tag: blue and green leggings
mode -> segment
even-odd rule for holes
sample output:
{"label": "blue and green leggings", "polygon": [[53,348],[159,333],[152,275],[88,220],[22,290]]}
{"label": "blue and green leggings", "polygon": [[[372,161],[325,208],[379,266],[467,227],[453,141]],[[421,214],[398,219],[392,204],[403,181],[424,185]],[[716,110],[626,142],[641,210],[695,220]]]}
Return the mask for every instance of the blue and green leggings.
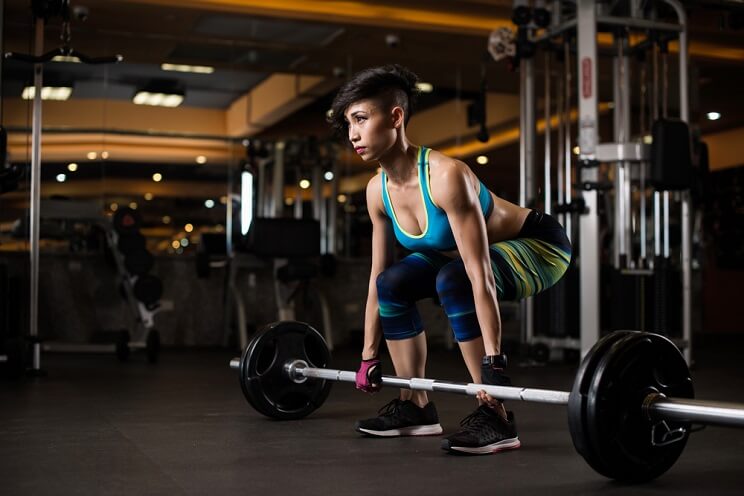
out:
{"label": "blue and green leggings", "polygon": [[[385,340],[397,340],[411,338],[423,332],[423,325],[415,304],[418,300],[434,297],[438,298],[447,315],[457,341],[461,342],[480,337],[481,333],[476,314],[472,288],[461,258],[450,258],[434,250],[426,250],[408,255],[379,274],[376,281],[380,316]],[[571,259],[571,246],[564,229],[559,222],[549,215],[533,210],[528,216],[517,238],[492,244],[489,248],[491,264],[497,288],[498,301],[513,301],[537,294],[556,284],[567,270]]]}

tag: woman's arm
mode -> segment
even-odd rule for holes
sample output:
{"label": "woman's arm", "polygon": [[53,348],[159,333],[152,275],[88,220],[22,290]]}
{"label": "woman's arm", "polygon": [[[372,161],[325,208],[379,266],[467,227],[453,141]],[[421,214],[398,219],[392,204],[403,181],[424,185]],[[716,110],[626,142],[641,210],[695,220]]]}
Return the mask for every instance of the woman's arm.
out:
{"label": "woman's arm", "polygon": [[466,165],[458,161],[443,157],[439,167],[436,184],[436,203],[445,210],[461,257],[472,286],[476,313],[481,330],[487,355],[500,355],[501,333],[501,322],[497,299],[497,291],[490,260],[486,224],[481,209],[477,193]]}
{"label": "woman's arm", "polygon": [[383,210],[381,195],[381,175],[377,174],[367,184],[366,195],[368,212],[372,221],[373,228],[372,241],[372,258],[367,299],[365,313],[363,359],[369,359],[377,356],[380,341],[382,337],[382,332],[380,322],[376,282],[377,276],[391,264],[393,259],[392,244],[392,225]]}

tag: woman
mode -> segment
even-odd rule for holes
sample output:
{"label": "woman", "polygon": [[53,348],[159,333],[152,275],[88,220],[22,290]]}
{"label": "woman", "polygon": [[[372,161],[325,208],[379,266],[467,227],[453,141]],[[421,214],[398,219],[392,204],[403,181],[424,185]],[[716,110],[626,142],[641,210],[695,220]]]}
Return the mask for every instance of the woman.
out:
{"label": "woman", "polygon": [[[550,216],[512,204],[491,193],[465,163],[409,141],[406,134],[418,78],[402,66],[392,65],[362,70],[343,86],[333,102],[330,120],[336,129],[345,134],[362,160],[380,165],[382,171],[371,179],[366,188],[367,208],[373,224],[372,258],[361,365],[357,373],[357,388],[369,392],[378,391],[382,368],[376,354],[384,336],[397,376],[424,377],[427,351],[425,334],[415,303],[420,299],[437,296],[447,315],[470,375],[475,383],[509,386],[505,355],[501,354],[501,326],[498,301],[522,299],[551,287],[564,275],[571,258],[571,246],[561,225]],[[449,451],[483,454],[520,447],[513,414],[505,410],[503,404],[482,391],[478,395],[479,407],[461,422],[461,430],[443,440],[442,448]],[[356,431],[373,436],[433,435],[442,433],[434,403],[429,402],[425,391],[401,390],[400,396],[381,408],[377,417],[357,422]],[[392,236],[413,253],[395,263],[389,249]]]}

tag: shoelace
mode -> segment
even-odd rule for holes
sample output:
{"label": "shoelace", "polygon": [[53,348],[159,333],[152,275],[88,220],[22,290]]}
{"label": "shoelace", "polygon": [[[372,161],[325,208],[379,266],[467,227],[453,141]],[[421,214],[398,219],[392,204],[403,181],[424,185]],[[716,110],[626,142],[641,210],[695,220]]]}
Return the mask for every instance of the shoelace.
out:
{"label": "shoelace", "polygon": [[460,422],[460,426],[469,429],[474,429],[479,427],[487,423],[487,415],[479,408],[472,413],[466,417]]}
{"label": "shoelace", "polygon": [[392,400],[378,410],[378,414],[382,416],[393,416],[397,414],[400,409],[400,400],[396,398]]}

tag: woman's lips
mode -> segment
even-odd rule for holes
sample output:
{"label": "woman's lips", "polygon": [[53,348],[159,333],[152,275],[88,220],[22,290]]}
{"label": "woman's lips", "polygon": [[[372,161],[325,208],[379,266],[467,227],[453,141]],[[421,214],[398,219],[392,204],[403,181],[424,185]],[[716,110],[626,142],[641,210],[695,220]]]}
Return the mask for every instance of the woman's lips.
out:
{"label": "woman's lips", "polygon": [[366,149],[366,147],[357,147],[356,146],[355,151],[359,154],[363,153]]}

